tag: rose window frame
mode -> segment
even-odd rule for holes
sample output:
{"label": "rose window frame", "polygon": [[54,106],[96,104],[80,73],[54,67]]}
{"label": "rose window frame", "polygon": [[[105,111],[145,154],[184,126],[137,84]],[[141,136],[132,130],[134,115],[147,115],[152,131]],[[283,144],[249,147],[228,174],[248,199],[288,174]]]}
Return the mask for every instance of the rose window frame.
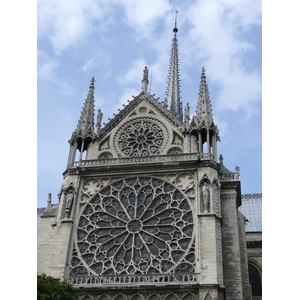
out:
{"label": "rose window frame", "polygon": [[192,205],[189,199],[179,187],[163,179],[147,176],[136,176],[116,179],[95,193],[84,205],[81,210],[76,224],[75,245],[77,254],[72,256],[71,263],[70,276],[85,275],[101,275],[144,274],[191,273],[195,272],[195,225]]}
{"label": "rose window frame", "polygon": [[138,117],[127,122],[120,127],[114,137],[114,145],[115,149],[121,156],[126,157],[130,156],[134,157],[147,156],[158,155],[165,148],[168,143],[169,139],[169,134],[166,126],[160,121],[154,118],[146,117]]}

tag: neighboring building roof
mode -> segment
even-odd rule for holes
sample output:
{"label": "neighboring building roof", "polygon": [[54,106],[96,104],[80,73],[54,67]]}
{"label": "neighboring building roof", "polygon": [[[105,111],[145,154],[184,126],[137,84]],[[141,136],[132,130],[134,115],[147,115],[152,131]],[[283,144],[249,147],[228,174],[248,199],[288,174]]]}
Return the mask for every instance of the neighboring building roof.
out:
{"label": "neighboring building roof", "polygon": [[246,222],[245,231],[248,232],[262,232],[262,193],[257,193],[255,194],[243,194],[242,197],[242,204],[239,208],[240,211],[245,217],[248,222]]}
{"label": "neighboring building roof", "polygon": [[42,207],[44,208],[37,208],[37,230],[38,232],[41,220],[41,216],[44,212],[46,209],[46,207]]}
{"label": "neighboring building roof", "polygon": [[58,204],[50,204],[47,208],[45,207],[41,208],[37,208],[37,232],[39,229],[40,224],[41,220],[41,217],[55,217]]}

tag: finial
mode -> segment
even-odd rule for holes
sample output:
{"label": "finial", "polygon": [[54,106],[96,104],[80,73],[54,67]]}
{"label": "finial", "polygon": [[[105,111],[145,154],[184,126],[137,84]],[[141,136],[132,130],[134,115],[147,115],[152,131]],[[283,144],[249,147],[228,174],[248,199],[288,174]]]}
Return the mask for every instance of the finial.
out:
{"label": "finial", "polygon": [[145,66],[145,69],[143,71],[142,89],[145,92],[143,93],[147,93],[147,89],[149,81],[148,79],[148,75],[149,69],[148,71],[147,66]]}
{"label": "finial", "polygon": [[96,131],[97,135],[100,131],[102,118],[103,116],[103,114],[99,108],[98,111],[97,116]]}
{"label": "finial", "polygon": [[177,23],[177,15],[178,11],[176,9],[175,14],[175,28],[174,26],[173,30],[174,33],[178,32]]}
{"label": "finial", "polygon": [[220,164],[223,165],[223,158],[222,153],[219,157]]}
{"label": "finial", "polygon": [[51,202],[51,193],[48,194],[47,205],[47,210],[50,206]]}
{"label": "finial", "polygon": [[94,87],[95,78],[93,76],[92,78],[90,87]]}

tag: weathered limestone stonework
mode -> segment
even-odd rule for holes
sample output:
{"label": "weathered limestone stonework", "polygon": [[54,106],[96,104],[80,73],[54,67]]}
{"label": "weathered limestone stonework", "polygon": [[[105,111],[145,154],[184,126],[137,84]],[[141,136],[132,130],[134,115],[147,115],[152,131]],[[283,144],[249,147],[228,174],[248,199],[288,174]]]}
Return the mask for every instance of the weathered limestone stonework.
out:
{"label": "weathered limestone stonework", "polygon": [[[92,79],[87,98],[77,126],[70,139],[70,150],[62,187],[58,195],[58,205],[51,204],[51,197],[41,220],[38,236],[38,272],[60,278],[74,285],[81,299],[108,300],[157,300],[250,299],[244,219],[237,209],[241,204],[241,194],[238,168],[233,173],[224,167],[223,158],[217,159],[217,141],[220,141],[218,127],[214,124],[204,67],[202,71],[196,115],[190,120],[188,104],[186,108],[184,119],[180,98],[176,34],[178,30],[175,25],[168,88],[166,103],[161,103],[152,95],[147,92],[148,70],[144,69],[142,92],[126,105],[109,123],[101,128],[102,112],[98,111],[96,129],[94,131],[94,78]],[[79,152],[79,160],[75,161],[76,152]]]}

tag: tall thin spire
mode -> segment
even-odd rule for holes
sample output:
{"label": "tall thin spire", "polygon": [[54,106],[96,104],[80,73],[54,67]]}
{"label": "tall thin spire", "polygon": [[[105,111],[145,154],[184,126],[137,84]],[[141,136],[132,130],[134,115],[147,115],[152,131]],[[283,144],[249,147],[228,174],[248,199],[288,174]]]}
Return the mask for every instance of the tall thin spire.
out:
{"label": "tall thin spire", "polygon": [[174,36],[172,43],[170,62],[169,68],[168,81],[165,103],[165,106],[178,120],[183,121],[182,103],[180,101],[179,67],[178,48],[178,40],[175,34],[178,32],[177,23],[177,15],[178,11],[176,11],[175,20],[175,27],[173,28]]}
{"label": "tall thin spire", "polygon": [[198,102],[196,114],[200,123],[204,122],[204,123],[208,128],[213,122],[213,118],[212,114],[211,101],[210,102],[208,87],[206,81],[205,71],[204,67],[202,67],[202,71],[198,97]]}
{"label": "tall thin spire", "polygon": [[76,132],[79,134],[85,135],[85,134],[89,129],[93,131],[94,133],[94,84],[95,80],[93,76],[90,84],[89,91],[82,110],[80,118],[77,125]]}

